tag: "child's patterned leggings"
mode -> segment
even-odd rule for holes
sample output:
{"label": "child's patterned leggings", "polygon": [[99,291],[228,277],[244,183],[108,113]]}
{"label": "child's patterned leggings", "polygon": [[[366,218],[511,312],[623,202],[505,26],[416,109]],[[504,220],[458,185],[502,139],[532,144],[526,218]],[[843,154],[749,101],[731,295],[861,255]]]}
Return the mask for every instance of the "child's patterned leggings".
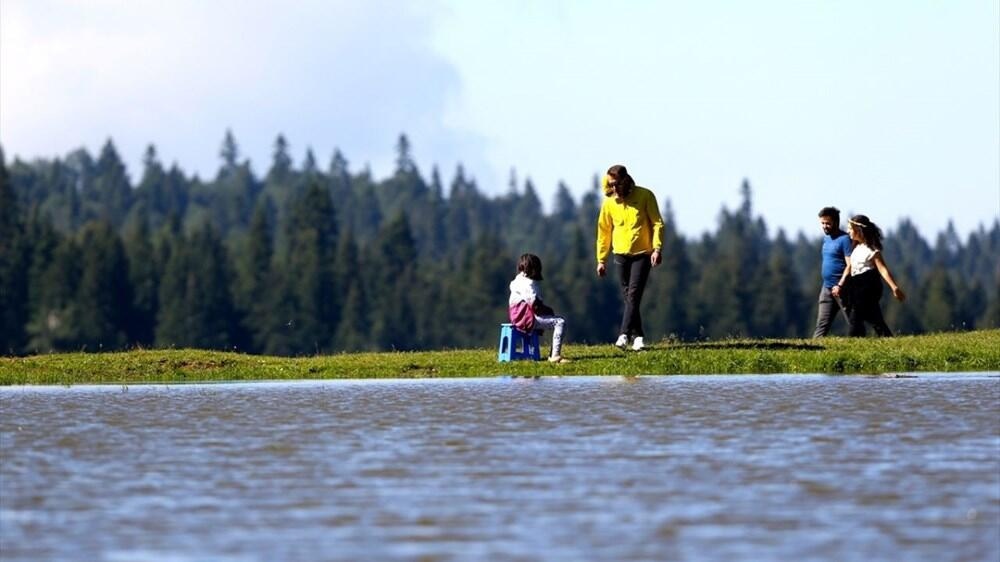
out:
{"label": "child's patterned leggings", "polygon": [[557,316],[541,316],[535,315],[535,330],[549,329],[553,329],[551,357],[556,357],[561,355],[561,348],[565,322],[564,318]]}

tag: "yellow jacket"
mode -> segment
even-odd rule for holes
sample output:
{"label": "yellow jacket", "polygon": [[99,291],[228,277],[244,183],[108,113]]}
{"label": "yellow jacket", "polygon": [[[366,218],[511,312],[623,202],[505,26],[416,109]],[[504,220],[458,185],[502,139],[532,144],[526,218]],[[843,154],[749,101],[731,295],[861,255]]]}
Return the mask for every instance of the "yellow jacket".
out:
{"label": "yellow jacket", "polygon": [[600,210],[597,227],[596,251],[598,264],[606,262],[610,250],[617,254],[633,255],[652,252],[661,248],[663,241],[663,223],[654,194],[646,188],[635,186],[620,204],[614,196],[605,197]]}

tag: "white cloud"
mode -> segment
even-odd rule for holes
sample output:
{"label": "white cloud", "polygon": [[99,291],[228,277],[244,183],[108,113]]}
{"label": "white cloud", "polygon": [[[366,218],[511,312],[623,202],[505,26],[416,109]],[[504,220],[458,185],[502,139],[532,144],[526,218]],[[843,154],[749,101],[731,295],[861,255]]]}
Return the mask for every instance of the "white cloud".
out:
{"label": "white cloud", "polygon": [[62,154],[82,144],[94,151],[111,135],[135,174],[146,143],[155,143],[163,159],[177,161],[183,169],[211,176],[218,164],[218,148],[225,129],[230,127],[259,172],[269,167],[272,142],[280,132],[287,137],[298,160],[311,145],[323,165],[336,146],[358,167],[369,160],[379,173],[389,167],[397,134],[408,132],[421,165],[440,158],[442,165],[453,166],[456,161],[480,161],[481,138],[456,126],[442,127],[447,101],[454,96],[460,79],[452,67],[426,47],[433,11],[394,2],[192,2],[30,2],[5,0],[0,37],[0,128],[6,153],[29,157]]}

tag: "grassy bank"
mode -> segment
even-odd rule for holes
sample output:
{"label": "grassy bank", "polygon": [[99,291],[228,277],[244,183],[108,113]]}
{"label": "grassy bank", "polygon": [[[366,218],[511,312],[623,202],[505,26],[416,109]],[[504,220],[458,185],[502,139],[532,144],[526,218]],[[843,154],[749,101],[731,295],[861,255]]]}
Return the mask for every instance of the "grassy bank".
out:
{"label": "grassy bank", "polygon": [[826,373],[837,374],[927,371],[1000,371],[1000,330],[861,340],[830,338],[819,340],[734,340],[688,343],[661,342],[640,353],[622,352],[609,345],[593,346],[567,345],[563,353],[574,361],[559,365],[542,362],[497,363],[495,349],[343,354],[297,358],[284,358],[198,350],[138,350],[116,353],[72,353],[0,359],[0,384],[46,384],[125,383],[370,378],[462,377],[508,375],[625,375],[771,373]]}

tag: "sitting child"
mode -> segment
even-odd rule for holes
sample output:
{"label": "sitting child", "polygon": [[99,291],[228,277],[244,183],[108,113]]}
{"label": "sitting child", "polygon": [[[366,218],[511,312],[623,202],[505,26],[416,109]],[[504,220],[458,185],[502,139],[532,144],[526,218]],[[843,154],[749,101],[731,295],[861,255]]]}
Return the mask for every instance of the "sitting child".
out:
{"label": "sitting child", "polygon": [[530,333],[534,330],[553,329],[552,348],[549,362],[562,363],[569,361],[561,356],[561,347],[565,321],[562,317],[556,316],[553,309],[542,302],[538,280],[542,280],[542,265],[539,257],[532,254],[525,254],[520,257],[517,267],[517,276],[510,282],[509,313],[511,323],[520,331]]}

